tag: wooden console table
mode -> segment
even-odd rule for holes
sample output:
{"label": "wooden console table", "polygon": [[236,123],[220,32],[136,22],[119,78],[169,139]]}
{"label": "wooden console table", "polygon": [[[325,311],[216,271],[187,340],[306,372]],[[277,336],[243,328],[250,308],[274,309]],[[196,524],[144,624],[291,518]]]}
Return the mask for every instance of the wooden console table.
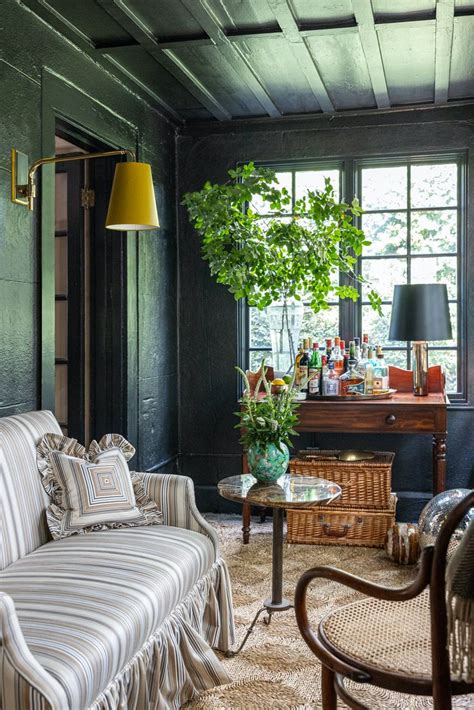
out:
{"label": "wooden console table", "polygon": [[[390,366],[390,384],[399,391],[390,399],[382,400],[350,401],[327,401],[309,400],[302,402],[298,411],[300,423],[295,427],[298,432],[397,434],[432,434],[433,457],[432,484],[433,495],[445,490],[446,479],[447,406],[449,402],[444,390],[444,378],[440,366],[434,366],[429,369],[429,395],[422,397],[413,395],[411,389],[411,372]],[[251,506],[247,503],[243,507],[243,544],[249,543]],[[243,471],[248,472],[245,453],[243,459]]]}

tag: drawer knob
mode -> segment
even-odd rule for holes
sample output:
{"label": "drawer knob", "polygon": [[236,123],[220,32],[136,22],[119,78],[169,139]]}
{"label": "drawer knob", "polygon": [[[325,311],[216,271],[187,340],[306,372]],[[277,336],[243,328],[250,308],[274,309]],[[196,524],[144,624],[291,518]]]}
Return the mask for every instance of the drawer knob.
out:
{"label": "drawer knob", "polygon": [[392,425],[394,424],[396,420],[396,416],[392,414],[391,414],[387,416],[385,421],[388,425]]}

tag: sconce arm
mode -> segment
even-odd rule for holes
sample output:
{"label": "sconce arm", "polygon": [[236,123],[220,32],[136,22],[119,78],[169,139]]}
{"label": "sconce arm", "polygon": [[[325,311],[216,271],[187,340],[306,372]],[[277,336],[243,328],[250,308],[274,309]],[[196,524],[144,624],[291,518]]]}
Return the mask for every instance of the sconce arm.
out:
{"label": "sconce arm", "polygon": [[35,176],[38,169],[43,165],[60,163],[99,158],[120,155],[128,155],[132,161],[136,160],[135,153],[129,149],[120,149],[116,150],[91,153],[78,153],[60,156],[54,156],[47,158],[40,158],[31,165],[28,172],[28,184],[27,188],[28,206],[29,210],[33,210],[34,206],[34,200],[36,196]]}

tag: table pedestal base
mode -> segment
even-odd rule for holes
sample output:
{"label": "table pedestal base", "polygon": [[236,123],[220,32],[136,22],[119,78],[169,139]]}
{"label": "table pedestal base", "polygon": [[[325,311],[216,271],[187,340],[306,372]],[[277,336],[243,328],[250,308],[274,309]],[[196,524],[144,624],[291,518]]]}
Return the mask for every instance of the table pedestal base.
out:
{"label": "table pedestal base", "polygon": [[263,612],[267,612],[267,616],[263,620],[266,625],[270,625],[273,613],[280,612],[293,608],[293,605],[288,600],[284,599],[279,603],[274,603],[269,599],[264,602],[264,606],[259,609],[247,631],[243,640],[238,648],[234,651],[230,650],[225,653],[226,657],[229,658],[235,657],[243,649],[259,618]]}
{"label": "table pedestal base", "polygon": [[264,608],[270,613],[281,611],[285,611],[291,608],[293,608],[293,604],[287,599],[283,599],[279,602],[274,602],[270,599],[266,599],[263,603]]}
{"label": "table pedestal base", "polygon": [[273,513],[273,533],[272,556],[272,597],[265,600],[262,607],[257,612],[242,642],[236,651],[227,651],[226,657],[233,657],[237,655],[245,645],[258,619],[262,613],[266,611],[268,615],[263,619],[266,625],[270,624],[273,613],[286,611],[294,606],[289,600],[282,597],[283,548],[283,528],[284,510],[280,508],[274,508]]}

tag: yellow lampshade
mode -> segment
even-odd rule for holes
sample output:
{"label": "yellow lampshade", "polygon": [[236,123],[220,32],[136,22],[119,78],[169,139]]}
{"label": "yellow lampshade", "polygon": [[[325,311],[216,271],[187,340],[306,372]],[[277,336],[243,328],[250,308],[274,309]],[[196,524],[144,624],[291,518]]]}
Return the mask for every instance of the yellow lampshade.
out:
{"label": "yellow lampshade", "polygon": [[119,231],[130,230],[149,230],[159,227],[159,224],[150,164],[135,162],[123,162],[116,165],[106,221],[106,228]]}

